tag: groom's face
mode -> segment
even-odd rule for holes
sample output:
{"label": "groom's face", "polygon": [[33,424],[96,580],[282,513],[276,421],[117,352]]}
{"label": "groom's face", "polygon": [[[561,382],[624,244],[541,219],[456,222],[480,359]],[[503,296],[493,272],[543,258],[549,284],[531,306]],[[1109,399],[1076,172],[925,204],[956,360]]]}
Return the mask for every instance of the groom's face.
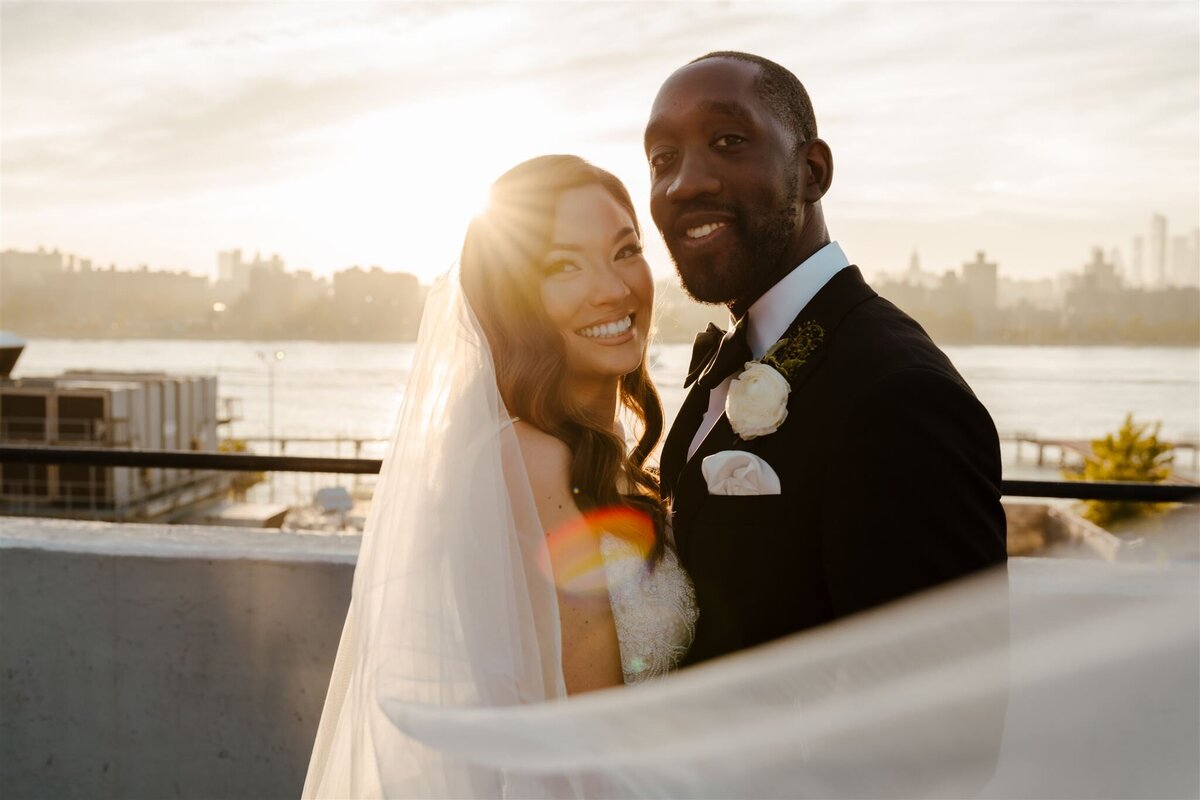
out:
{"label": "groom's face", "polygon": [[715,58],[688,65],[672,75],[658,92],[645,133],[645,149],[651,170],[651,214],[675,262],[685,290],[700,302],[729,304],[755,297],[799,261],[793,262],[798,245],[797,227],[799,170],[802,165],[793,136],[761,99],[755,87],[758,65],[735,60]]}

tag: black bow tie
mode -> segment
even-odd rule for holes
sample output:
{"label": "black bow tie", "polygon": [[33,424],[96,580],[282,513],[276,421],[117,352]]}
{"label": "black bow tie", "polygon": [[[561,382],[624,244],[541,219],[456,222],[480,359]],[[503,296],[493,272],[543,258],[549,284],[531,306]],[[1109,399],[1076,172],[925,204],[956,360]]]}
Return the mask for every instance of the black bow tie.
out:
{"label": "black bow tie", "polygon": [[730,375],[742,369],[745,363],[753,359],[746,335],[746,316],[741,319],[728,333],[710,323],[707,329],[696,336],[685,388],[696,382],[702,388],[710,391],[718,386]]}

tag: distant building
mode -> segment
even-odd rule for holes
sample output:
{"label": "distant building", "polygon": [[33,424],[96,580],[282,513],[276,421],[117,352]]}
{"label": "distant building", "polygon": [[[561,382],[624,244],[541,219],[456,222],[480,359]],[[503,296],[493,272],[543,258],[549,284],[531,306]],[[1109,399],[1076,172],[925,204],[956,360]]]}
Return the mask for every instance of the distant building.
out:
{"label": "distant building", "polygon": [[1171,237],[1171,284],[1177,286],[1195,286],[1200,284],[1200,249],[1196,246],[1200,238],[1200,229],[1191,235]]}
{"label": "distant building", "polygon": [[383,339],[414,338],[420,321],[421,301],[419,282],[415,276],[405,273],[386,271],[376,266],[367,271],[356,266],[333,275],[333,305],[339,328],[350,338]]}
{"label": "distant building", "polygon": [[918,252],[915,247],[909,259],[908,269],[902,276],[902,281],[911,286],[926,289],[934,289],[942,283],[942,276],[936,273],[922,271]]}
{"label": "distant building", "polygon": [[1083,266],[1083,284],[1093,292],[1116,292],[1122,288],[1122,281],[1116,266],[1112,261],[1105,260],[1103,249],[1099,247],[1094,247],[1091,261]]}
{"label": "distant building", "polygon": [[1061,307],[1062,294],[1057,281],[1051,278],[1036,280],[1018,280],[999,277],[997,284],[997,306],[1002,309],[1021,307],[1045,310],[1053,310]]}
{"label": "distant building", "polygon": [[6,250],[0,253],[0,291],[9,292],[43,286],[57,278],[66,271],[67,258],[56,249],[48,253],[41,247],[35,252],[25,252],[13,250]]}
{"label": "distant building", "polygon": [[218,253],[218,267],[217,284],[220,288],[219,295],[226,301],[238,298],[249,289],[249,272],[247,266],[243,264],[240,249],[236,249]]}
{"label": "distant building", "polygon": [[252,261],[243,261],[241,249],[235,249],[218,253],[217,297],[222,301],[228,303],[235,301],[251,290],[252,279],[255,272],[273,274],[283,273],[285,269],[284,261],[275,253],[268,259],[263,259],[256,253]]}
{"label": "distant building", "polygon": [[1168,261],[1167,219],[1159,214],[1154,214],[1151,218],[1149,246],[1149,266],[1148,285],[1159,287],[1167,285],[1168,281],[1167,267]]}
{"label": "distant building", "polygon": [[294,290],[297,303],[303,306],[307,306],[318,302],[326,298],[330,292],[329,282],[323,278],[318,278],[309,270],[298,270],[294,273],[295,279],[295,286]]}
{"label": "distant building", "polygon": [[6,251],[0,255],[0,315],[6,327],[27,336],[72,337],[174,337],[400,341],[415,339],[424,301],[423,289],[414,275],[374,267],[365,271],[356,267],[337,273],[332,282],[307,270],[288,271],[279,256],[245,258],[239,248],[219,253],[217,281],[183,272],[152,270],[143,264],[138,270],[94,269],[90,261],[59,253]]}
{"label": "distant building", "polygon": [[152,271],[145,267],[137,271],[119,271],[112,267],[102,270],[92,269],[90,261],[59,253],[39,251],[35,253],[8,251],[2,254],[1,271],[0,311],[5,327],[28,336],[60,336],[111,335],[116,336],[185,335],[203,332],[205,315],[212,306],[207,278],[182,272]]}
{"label": "distant building", "polygon": [[1194,279],[1192,285],[1200,286],[1200,226],[1193,229],[1191,237],[1191,249],[1193,261],[1191,273]]}
{"label": "distant building", "polygon": [[997,263],[986,261],[984,251],[978,251],[974,261],[962,264],[962,277],[967,309],[978,320],[990,318],[997,309]]}
{"label": "distant building", "polygon": [[1129,281],[1133,286],[1144,286],[1146,281],[1143,269],[1144,247],[1144,239],[1140,236],[1135,236],[1132,241],[1131,260],[1131,267]]}
{"label": "distant building", "polygon": [[1119,248],[1114,247],[1109,249],[1108,258],[1109,263],[1111,263],[1117,274],[1121,279],[1123,283],[1128,284],[1128,280]]}

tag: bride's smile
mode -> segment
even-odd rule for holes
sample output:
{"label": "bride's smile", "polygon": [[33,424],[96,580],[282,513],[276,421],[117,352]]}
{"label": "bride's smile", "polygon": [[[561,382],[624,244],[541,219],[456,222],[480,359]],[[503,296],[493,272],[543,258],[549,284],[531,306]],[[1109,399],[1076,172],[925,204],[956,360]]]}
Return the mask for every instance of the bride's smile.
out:
{"label": "bride's smile", "polygon": [[640,367],[648,338],[654,283],[643,255],[640,239],[630,214],[605,189],[595,184],[562,191],[557,203],[551,243],[542,263],[541,297],[550,322],[561,332],[566,348],[567,368],[574,382],[584,386],[594,385],[597,380],[609,382]]}
{"label": "bride's smile", "polygon": [[599,323],[590,327],[576,331],[576,333],[586,338],[593,339],[605,344],[620,344],[632,338],[634,334],[631,330],[633,323],[634,313],[629,313],[615,321]]}

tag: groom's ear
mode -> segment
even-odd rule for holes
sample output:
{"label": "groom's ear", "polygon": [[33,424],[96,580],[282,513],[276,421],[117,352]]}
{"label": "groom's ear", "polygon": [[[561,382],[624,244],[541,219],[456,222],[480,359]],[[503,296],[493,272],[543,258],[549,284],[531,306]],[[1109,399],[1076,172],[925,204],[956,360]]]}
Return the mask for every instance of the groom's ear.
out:
{"label": "groom's ear", "polygon": [[832,153],[827,143],[818,138],[811,140],[803,145],[800,155],[805,167],[802,171],[801,178],[803,182],[800,193],[806,203],[818,203],[831,186],[833,171]]}

